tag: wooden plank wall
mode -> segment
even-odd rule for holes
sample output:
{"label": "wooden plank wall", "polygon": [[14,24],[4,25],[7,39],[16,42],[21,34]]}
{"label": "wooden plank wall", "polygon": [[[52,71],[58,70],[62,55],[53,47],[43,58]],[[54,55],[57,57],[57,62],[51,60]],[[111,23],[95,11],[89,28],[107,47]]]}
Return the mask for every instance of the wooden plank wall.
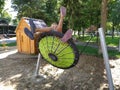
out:
{"label": "wooden plank wall", "polygon": [[18,51],[22,53],[31,54],[36,54],[37,53],[36,48],[37,48],[35,44],[36,44],[35,41],[36,40],[31,40],[26,36],[24,32],[24,28],[27,27],[29,30],[30,28],[26,21],[24,21],[26,20],[22,18],[18,26],[16,31],[17,43]]}

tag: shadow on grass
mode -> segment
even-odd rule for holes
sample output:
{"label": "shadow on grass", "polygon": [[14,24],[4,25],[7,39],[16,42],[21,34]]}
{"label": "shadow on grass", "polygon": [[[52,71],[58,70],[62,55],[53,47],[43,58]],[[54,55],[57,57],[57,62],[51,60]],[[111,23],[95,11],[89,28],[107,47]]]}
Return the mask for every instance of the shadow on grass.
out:
{"label": "shadow on grass", "polygon": [[[98,46],[96,46],[94,47],[94,45],[93,46],[87,46],[87,47],[85,47],[85,49],[84,49],[84,46],[81,46],[81,45],[77,45],[77,47],[80,53],[81,53],[81,51],[82,51],[82,54],[86,54],[87,55],[97,56],[97,57],[102,58],[103,57],[102,54],[98,54]],[[109,49],[107,49],[108,51],[107,52],[108,52],[108,56],[110,59],[117,59],[120,58],[120,52],[118,52],[118,50],[109,50]],[[84,49],[84,50],[83,49]],[[83,51],[82,50],[83,50]]]}

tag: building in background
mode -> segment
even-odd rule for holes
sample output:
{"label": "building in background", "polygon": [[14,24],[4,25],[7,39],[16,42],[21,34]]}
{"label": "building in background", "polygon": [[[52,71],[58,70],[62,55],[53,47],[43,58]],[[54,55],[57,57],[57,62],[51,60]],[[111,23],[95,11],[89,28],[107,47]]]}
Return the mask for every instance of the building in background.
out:
{"label": "building in background", "polygon": [[16,26],[14,25],[9,25],[9,24],[6,19],[2,18],[1,20],[0,18],[0,34],[7,34],[7,36],[11,37],[16,35],[15,32]]}

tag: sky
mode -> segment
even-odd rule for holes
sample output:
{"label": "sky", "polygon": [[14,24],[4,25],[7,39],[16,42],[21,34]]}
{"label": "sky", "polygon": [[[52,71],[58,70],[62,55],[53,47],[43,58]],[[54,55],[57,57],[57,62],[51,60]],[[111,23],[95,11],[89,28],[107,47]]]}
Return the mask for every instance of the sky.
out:
{"label": "sky", "polygon": [[12,16],[12,20],[13,19],[17,16],[17,12],[13,10],[15,9],[11,8],[11,0],[5,0],[5,5],[4,9],[8,11],[7,12]]}

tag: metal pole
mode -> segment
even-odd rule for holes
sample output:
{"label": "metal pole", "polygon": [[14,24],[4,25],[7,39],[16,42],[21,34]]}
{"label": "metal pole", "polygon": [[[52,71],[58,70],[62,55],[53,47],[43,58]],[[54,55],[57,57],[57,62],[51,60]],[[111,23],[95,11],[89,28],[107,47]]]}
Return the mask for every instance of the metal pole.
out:
{"label": "metal pole", "polygon": [[98,30],[100,37],[100,41],[103,54],[104,62],[106,70],[108,80],[109,88],[110,90],[114,90],[114,87],[111,73],[109,62],[108,54],[106,46],[104,33],[102,28],[99,28]]}
{"label": "metal pole", "polygon": [[36,66],[35,77],[39,76],[39,70],[40,64],[41,54],[39,52],[38,57],[38,58]]}

